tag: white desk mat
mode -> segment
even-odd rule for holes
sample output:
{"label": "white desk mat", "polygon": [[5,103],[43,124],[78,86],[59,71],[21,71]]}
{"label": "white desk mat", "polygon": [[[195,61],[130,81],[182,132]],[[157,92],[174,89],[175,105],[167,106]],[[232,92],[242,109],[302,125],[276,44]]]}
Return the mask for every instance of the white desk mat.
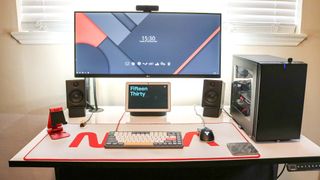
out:
{"label": "white desk mat", "polygon": [[72,135],[67,138],[56,140],[51,140],[49,136],[47,135],[34,147],[25,155],[24,160],[29,161],[64,161],[62,162],[83,161],[126,162],[140,162],[183,161],[206,161],[218,160],[258,158],[261,156],[260,155],[238,156],[233,156],[228,149],[226,144],[236,142],[248,142],[245,138],[236,127],[236,126],[231,123],[216,123],[205,125],[213,130],[215,137],[215,142],[211,143],[202,142],[196,134],[197,128],[202,128],[203,124],[167,124],[163,125],[157,124],[120,124],[118,131],[125,131],[181,131],[184,139],[183,139],[185,147],[182,149],[104,149],[104,143],[107,138],[108,131],[115,130],[116,125],[88,125],[84,128],[81,128],[77,125],[65,125],[64,130]]}

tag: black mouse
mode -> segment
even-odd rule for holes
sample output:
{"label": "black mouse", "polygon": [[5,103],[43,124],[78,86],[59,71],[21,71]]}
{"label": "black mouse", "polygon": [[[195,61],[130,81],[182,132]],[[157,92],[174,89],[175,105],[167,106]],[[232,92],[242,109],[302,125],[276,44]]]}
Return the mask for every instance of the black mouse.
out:
{"label": "black mouse", "polygon": [[204,127],[204,128],[200,130],[200,140],[203,141],[208,141],[206,142],[210,141],[213,141],[214,139],[214,135],[212,130],[206,127]]}

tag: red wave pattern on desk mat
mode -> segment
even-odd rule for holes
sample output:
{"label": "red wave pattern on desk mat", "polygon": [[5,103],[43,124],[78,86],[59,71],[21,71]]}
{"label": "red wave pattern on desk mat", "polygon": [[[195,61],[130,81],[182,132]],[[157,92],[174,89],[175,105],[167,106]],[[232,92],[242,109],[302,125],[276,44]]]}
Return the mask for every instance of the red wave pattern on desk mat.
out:
{"label": "red wave pattern on desk mat", "polygon": [[103,148],[105,143],[106,143],[108,136],[108,132],[106,133],[102,142],[100,144],[98,141],[96,133],[90,132],[81,132],[83,133],[79,133],[74,139],[69,146],[70,148],[74,148],[78,147],[81,142],[86,135],[88,137],[89,145],[90,147],[95,148]]}
{"label": "red wave pattern on desk mat", "polygon": [[[184,147],[189,147],[194,136],[199,136],[199,133],[196,131],[192,131],[194,132],[187,132],[184,137],[183,140]],[[208,142],[206,143],[210,146],[220,146],[214,141],[210,141],[212,142]]]}
{"label": "red wave pattern on desk mat", "polygon": [[[86,161],[91,162],[95,161],[102,162],[161,162],[168,161],[166,162],[181,161],[199,161],[222,160],[226,160],[247,159],[251,159],[260,158],[260,154],[256,155],[240,156],[218,157],[193,158],[159,158],[137,159],[107,159],[109,158],[104,159],[98,158],[99,159],[83,158],[76,159],[70,158],[71,159],[65,158],[30,158],[26,157],[48,136],[47,134],[22,158],[26,161],[43,161],[66,162],[77,162]],[[77,147],[81,142],[83,137],[87,135],[87,136],[92,138],[95,139],[94,134],[96,137],[96,134],[91,132],[84,132],[78,134],[83,134],[81,139],[80,137],[78,141],[74,141],[68,146],[71,147]],[[189,147],[190,144],[192,140],[193,136],[198,135],[197,132],[187,132],[185,136],[183,142],[184,140],[185,147]],[[102,143],[98,143],[98,142],[97,138],[96,141],[89,143],[90,146],[95,148],[99,148],[103,147],[106,140],[108,136],[108,133],[106,133]],[[206,123],[209,124],[213,124],[228,123],[232,125],[237,131],[245,140],[247,142],[248,142],[247,138],[243,135],[241,131],[232,123],[226,122],[221,122],[219,123]],[[207,144],[211,145],[209,146],[220,146],[215,142],[211,142]],[[185,138],[186,136],[187,138],[186,140]]]}
{"label": "red wave pattern on desk mat", "polygon": [[[100,144],[98,141],[98,139],[96,133],[90,132],[82,132],[78,134],[70,144],[69,147],[72,148],[77,148],[85,137],[87,136],[88,137],[89,145],[90,147],[95,148],[104,148],[104,144],[105,144],[108,137],[108,131],[105,135],[104,138]],[[191,132],[187,132],[184,137],[183,140],[184,147],[189,147],[194,136],[199,136],[199,134],[197,131],[193,131]],[[213,142],[208,142],[206,143],[210,146],[219,146],[216,142],[212,141]]]}

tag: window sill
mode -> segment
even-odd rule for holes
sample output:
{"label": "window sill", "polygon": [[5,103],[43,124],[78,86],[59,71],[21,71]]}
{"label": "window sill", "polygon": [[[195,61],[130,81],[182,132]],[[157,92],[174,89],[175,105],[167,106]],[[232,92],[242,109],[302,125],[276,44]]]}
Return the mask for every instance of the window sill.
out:
{"label": "window sill", "polygon": [[[297,46],[308,37],[306,34],[273,34],[251,33],[230,33],[233,42],[238,45],[249,45],[272,46]],[[64,44],[68,42],[73,42],[73,37],[70,33],[56,32],[11,32],[11,36],[18,42],[21,44]]]}
{"label": "window sill", "polygon": [[69,34],[71,33],[57,32],[11,32],[11,37],[13,37],[18,43],[23,44],[35,45],[40,44],[64,44],[68,42],[73,42],[73,36]]}
{"label": "window sill", "polygon": [[307,36],[306,34],[273,34],[253,33],[230,33],[232,41],[236,44],[239,45],[248,45],[269,46],[297,46],[308,37]]}

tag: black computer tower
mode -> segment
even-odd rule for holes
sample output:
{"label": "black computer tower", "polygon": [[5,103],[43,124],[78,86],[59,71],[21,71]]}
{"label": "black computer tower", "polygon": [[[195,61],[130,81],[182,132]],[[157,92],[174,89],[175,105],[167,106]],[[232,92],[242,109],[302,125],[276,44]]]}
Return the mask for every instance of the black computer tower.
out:
{"label": "black computer tower", "polygon": [[272,56],[264,55],[238,55],[233,57],[233,71],[231,93],[231,97],[230,112],[234,119],[254,141],[271,141],[282,140],[299,139],[300,136],[303,112],[305,90],[307,69],[307,64],[290,59],[289,60]]}

